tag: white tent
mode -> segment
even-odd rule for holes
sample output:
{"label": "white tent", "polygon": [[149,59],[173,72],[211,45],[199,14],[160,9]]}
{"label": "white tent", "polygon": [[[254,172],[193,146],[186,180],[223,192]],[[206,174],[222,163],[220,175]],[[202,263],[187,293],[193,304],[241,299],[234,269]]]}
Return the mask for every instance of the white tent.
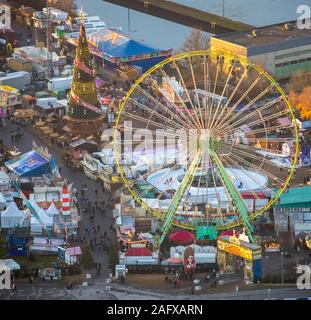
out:
{"label": "white tent", "polygon": [[44,210],[42,209],[41,209],[38,214],[38,215],[40,219],[46,228],[47,227],[52,227],[53,225],[53,217],[48,216]]}
{"label": "white tent", "polygon": [[23,211],[18,208],[15,202],[11,202],[7,208],[6,209],[6,210],[1,213],[1,228],[13,228],[19,225],[24,216],[24,215]]}
{"label": "white tent", "polygon": [[[42,209],[40,209],[37,213],[38,216],[40,220],[39,222],[34,216],[31,217],[31,232],[34,233],[41,233],[43,230],[43,228],[50,228],[50,230],[53,226],[53,217],[48,216],[44,210]],[[41,220],[42,223],[40,223]]]}
{"label": "white tent", "polygon": [[37,213],[41,210],[41,209],[37,203],[35,203],[37,202],[33,200],[29,200],[29,204],[30,203]]}
{"label": "white tent", "polygon": [[41,223],[33,216],[31,218],[31,233],[42,233],[43,230],[42,227]]}
{"label": "white tent", "polygon": [[10,181],[10,178],[6,172],[2,170],[0,170],[0,189],[2,190],[6,189],[9,185]]}
{"label": "white tent", "polygon": [[46,212],[46,213],[49,217],[53,217],[54,215],[58,215],[60,213],[56,206],[55,205],[54,201],[52,201],[49,207]]}
{"label": "white tent", "polygon": [[0,210],[4,210],[5,209],[7,204],[6,200],[1,192],[0,193]]}

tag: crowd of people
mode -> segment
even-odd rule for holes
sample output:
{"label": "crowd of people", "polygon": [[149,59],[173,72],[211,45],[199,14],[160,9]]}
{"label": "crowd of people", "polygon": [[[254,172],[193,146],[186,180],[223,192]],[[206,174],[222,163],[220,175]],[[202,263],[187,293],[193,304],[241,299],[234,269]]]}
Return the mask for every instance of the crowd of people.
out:
{"label": "crowd of people", "polygon": [[[80,192],[76,191],[76,196],[78,200],[78,207],[81,213],[81,216],[88,220],[83,222],[84,228],[78,227],[78,240],[80,244],[89,245],[92,250],[100,249],[104,250],[108,249],[111,242],[111,233],[107,233],[107,230],[103,230],[102,224],[96,223],[96,220],[104,220],[105,218],[114,207],[115,202],[114,198],[108,199],[107,201],[103,200],[100,200],[99,192],[98,188],[94,190],[96,200],[89,200],[89,191],[86,183],[82,187]],[[110,231],[112,232],[114,230],[113,225],[110,225]]]}

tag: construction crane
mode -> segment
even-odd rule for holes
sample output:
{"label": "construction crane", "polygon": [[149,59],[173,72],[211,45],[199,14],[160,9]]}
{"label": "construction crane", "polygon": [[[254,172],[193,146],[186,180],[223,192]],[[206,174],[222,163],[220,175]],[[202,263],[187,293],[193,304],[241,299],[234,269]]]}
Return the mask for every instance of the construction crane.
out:
{"label": "construction crane", "polygon": [[26,206],[30,211],[32,215],[41,225],[43,229],[44,230],[45,230],[47,234],[47,238],[50,239],[52,235],[51,232],[50,228],[47,228],[47,227],[41,219],[37,211],[37,210],[31,203],[24,194],[16,182],[12,179],[11,184],[12,182],[12,185],[20,195]]}

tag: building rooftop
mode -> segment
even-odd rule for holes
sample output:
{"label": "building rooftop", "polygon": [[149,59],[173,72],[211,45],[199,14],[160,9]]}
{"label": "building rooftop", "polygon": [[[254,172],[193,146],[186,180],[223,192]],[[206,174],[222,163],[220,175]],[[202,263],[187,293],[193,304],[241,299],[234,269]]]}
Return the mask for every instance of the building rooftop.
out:
{"label": "building rooftop", "polygon": [[136,248],[132,247],[128,249],[125,254],[126,257],[141,257],[152,256],[152,252],[147,248],[146,247],[138,248]]}
{"label": "building rooftop", "polygon": [[282,208],[307,208],[311,207],[311,186],[304,186],[302,187],[290,188],[287,192],[283,192],[281,196],[280,197],[278,206]]}
{"label": "building rooftop", "polygon": [[285,23],[272,25],[261,27],[255,29],[238,32],[229,33],[213,37],[219,39],[233,43],[247,48],[251,51],[253,50],[256,54],[256,49],[260,48],[264,48],[269,51],[278,50],[284,50],[292,47],[306,45],[311,44],[311,29],[298,29],[295,21]]}

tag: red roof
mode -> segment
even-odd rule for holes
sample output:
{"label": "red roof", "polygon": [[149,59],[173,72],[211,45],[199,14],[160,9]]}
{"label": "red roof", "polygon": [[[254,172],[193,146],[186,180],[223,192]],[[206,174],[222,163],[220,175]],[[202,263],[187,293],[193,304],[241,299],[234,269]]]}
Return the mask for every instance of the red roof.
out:
{"label": "red roof", "polygon": [[171,233],[168,238],[171,242],[182,244],[189,244],[193,243],[196,239],[195,235],[192,233],[188,231],[176,231],[178,232]]}
{"label": "red roof", "polygon": [[129,248],[125,254],[125,256],[140,256],[138,257],[145,256],[152,256],[152,252],[147,248],[146,247],[138,248],[131,248],[133,247]]}

